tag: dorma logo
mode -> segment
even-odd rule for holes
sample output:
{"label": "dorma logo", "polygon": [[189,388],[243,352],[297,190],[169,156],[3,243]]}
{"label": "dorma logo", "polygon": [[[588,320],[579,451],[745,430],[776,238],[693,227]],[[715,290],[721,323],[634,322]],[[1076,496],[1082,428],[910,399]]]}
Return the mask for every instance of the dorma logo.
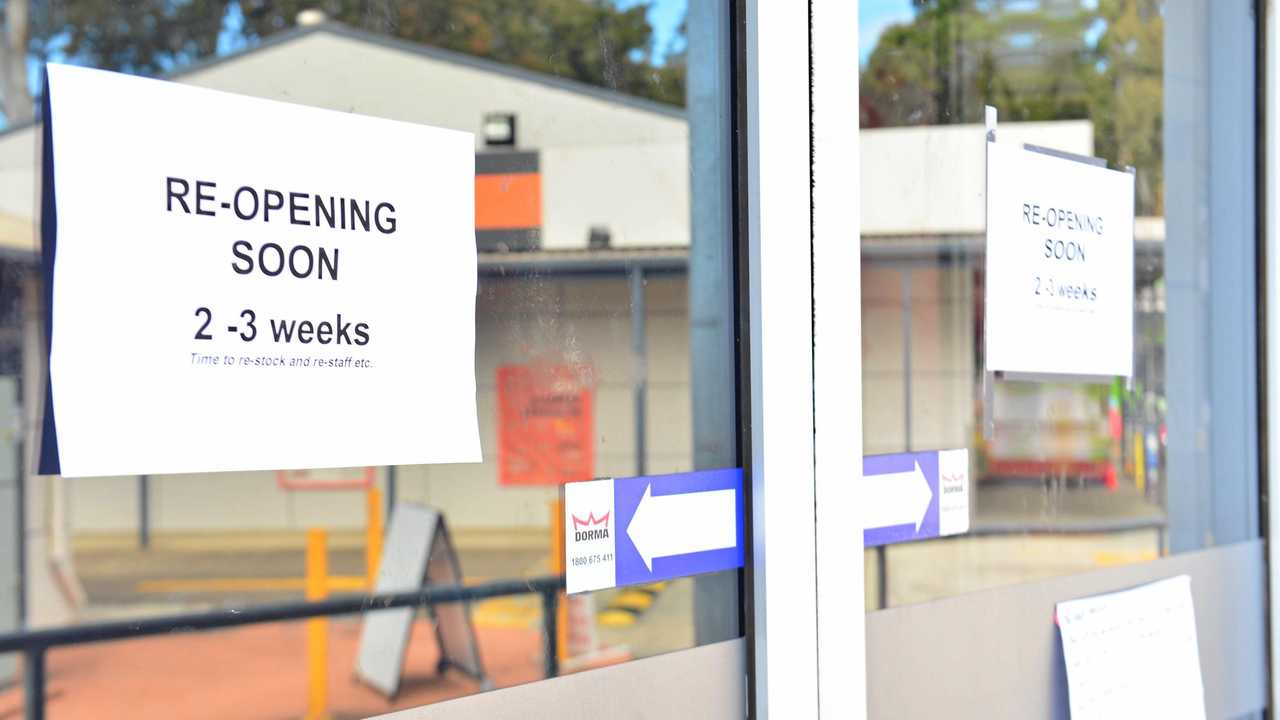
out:
{"label": "dorma logo", "polygon": [[942,487],[942,493],[945,494],[959,493],[964,492],[965,488],[966,477],[966,473],[949,474],[941,473]]}
{"label": "dorma logo", "polygon": [[605,539],[609,538],[609,530],[608,525],[611,512],[607,512],[598,518],[590,512],[587,518],[583,519],[575,515],[571,516],[575,531],[574,535],[577,542]]}

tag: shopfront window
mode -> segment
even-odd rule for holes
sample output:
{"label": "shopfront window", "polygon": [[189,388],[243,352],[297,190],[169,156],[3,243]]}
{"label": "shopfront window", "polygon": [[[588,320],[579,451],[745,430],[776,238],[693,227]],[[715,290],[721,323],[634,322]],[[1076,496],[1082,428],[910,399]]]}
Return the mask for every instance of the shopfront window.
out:
{"label": "shopfront window", "polygon": [[[564,574],[558,503],[564,482],[739,467],[733,253],[729,208],[727,8],[673,2],[491,3],[459,0],[445,3],[229,2],[163,3],[8,3],[6,37],[23,39],[25,47],[6,47],[6,61],[28,68],[5,74],[0,142],[0,401],[13,421],[0,457],[27,455],[12,490],[17,513],[0,523],[23,594],[0,582],[3,629],[210,612],[372,592],[379,563],[395,556],[393,528],[407,507],[443,519],[455,555],[441,584],[517,588],[471,602],[461,626],[448,608],[416,613],[394,694],[379,691],[354,673],[365,612],[329,618],[321,645],[305,620],[54,648],[47,654],[47,710],[53,717],[285,717],[322,709],[330,716],[366,716],[545,678],[553,646],[559,673],[623,662],[740,636],[738,570],[557,598],[556,638],[548,638],[547,604],[536,589]],[[40,253],[41,67],[46,61],[98,68],[311,107],[474,133],[478,290],[475,300],[475,376],[482,462],[471,464],[269,469],[247,472],[72,478],[31,475],[44,395],[43,294]],[[445,668],[439,638],[457,632],[474,635],[479,663]],[[0,715],[23,704],[21,689],[0,690]],[[385,287],[385,292],[415,304],[414,286]],[[236,144],[242,137],[193,137],[190,142]],[[13,663],[0,666],[0,688],[16,675]],[[430,357],[421,357],[420,372],[437,373]],[[332,417],[334,423],[363,423],[367,417]]]}
{"label": "shopfront window", "polygon": [[[1251,539],[1258,536],[1255,254],[1255,22],[1249,2],[1191,3],[1138,0],[937,1],[867,0],[861,3],[861,97],[864,446],[868,455],[966,448],[971,482],[968,531],[954,536],[867,550],[868,608],[901,605]],[[989,372],[984,355],[985,238],[984,107],[998,110],[997,140],[1103,159],[1112,170],[1134,169],[1133,377],[1009,377]],[[1086,342],[1073,351],[1085,355],[1104,349]]]}

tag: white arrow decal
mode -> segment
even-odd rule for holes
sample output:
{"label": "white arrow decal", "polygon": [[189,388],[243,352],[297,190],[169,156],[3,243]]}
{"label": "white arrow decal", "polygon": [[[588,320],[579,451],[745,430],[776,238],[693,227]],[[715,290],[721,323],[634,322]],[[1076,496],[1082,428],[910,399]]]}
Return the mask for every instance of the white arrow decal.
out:
{"label": "white arrow decal", "polygon": [[864,527],[870,529],[909,524],[914,524],[918,533],[933,497],[933,492],[919,465],[916,461],[911,471],[864,476],[867,502],[864,511]]}
{"label": "white arrow decal", "polygon": [[653,558],[736,547],[737,542],[736,490],[728,489],[669,495],[651,496],[651,484],[647,486],[626,531],[651,573]]}

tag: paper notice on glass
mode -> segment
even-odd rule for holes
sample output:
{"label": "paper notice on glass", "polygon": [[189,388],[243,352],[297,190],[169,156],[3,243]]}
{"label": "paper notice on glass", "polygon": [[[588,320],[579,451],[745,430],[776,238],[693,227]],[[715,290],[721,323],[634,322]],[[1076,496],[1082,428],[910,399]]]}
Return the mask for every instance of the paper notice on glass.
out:
{"label": "paper notice on glass", "polygon": [[476,246],[474,228],[474,137],[468,133],[283,103],[91,69],[49,64],[45,101],[42,245],[50,377],[39,469],[44,475],[91,476],[481,462],[475,378]]}
{"label": "paper notice on glass", "polygon": [[1170,720],[1203,720],[1206,716],[1192,596],[1189,576],[1182,575],[1126,591],[1058,603],[1057,620],[1061,631],[1068,682],[1071,718],[1075,720],[1148,717]]}

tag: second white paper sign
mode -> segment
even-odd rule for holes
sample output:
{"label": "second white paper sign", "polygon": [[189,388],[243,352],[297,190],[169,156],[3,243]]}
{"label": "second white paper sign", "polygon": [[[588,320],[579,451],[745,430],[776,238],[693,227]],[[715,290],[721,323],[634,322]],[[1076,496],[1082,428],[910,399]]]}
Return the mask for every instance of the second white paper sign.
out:
{"label": "second white paper sign", "polygon": [[1132,373],[1134,258],[1134,175],[1029,150],[1017,145],[987,142],[986,361],[988,370],[1020,373],[1104,376],[1128,376]]}

